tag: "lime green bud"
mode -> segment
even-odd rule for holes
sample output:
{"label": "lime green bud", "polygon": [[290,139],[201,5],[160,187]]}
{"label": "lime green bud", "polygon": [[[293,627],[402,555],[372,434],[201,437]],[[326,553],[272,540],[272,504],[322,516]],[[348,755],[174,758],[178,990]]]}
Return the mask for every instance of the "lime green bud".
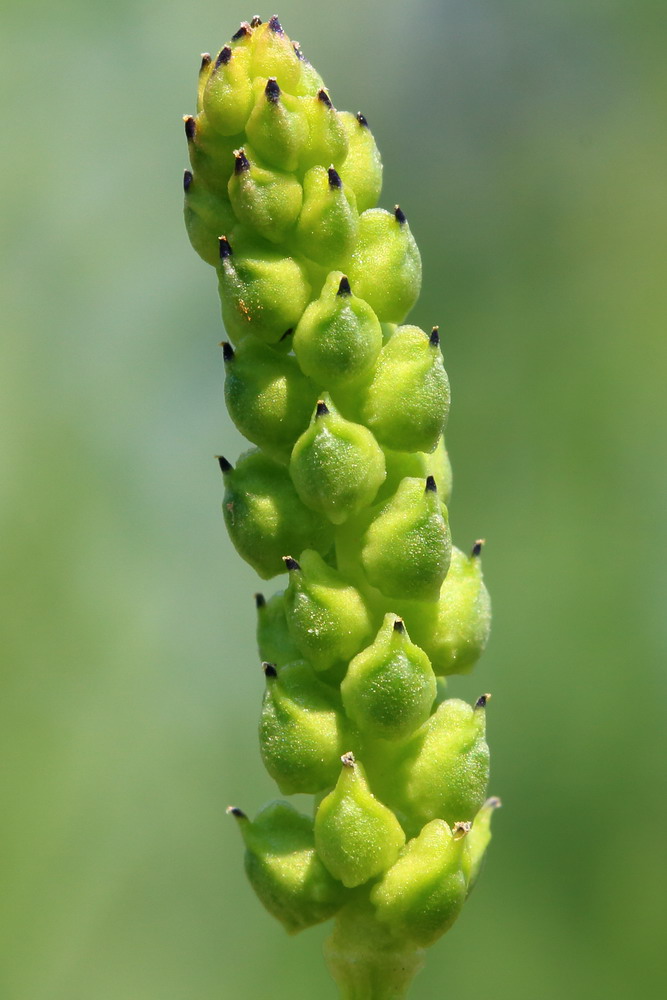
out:
{"label": "lime green bud", "polygon": [[449,504],[452,495],[453,477],[451,464],[445,443],[444,437],[441,437],[435,449],[431,454],[426,456],[427,464],[427,473],[433,476],[436,482],[440,496],[445,504]]}
{"label": "lime green bud", "polygon": [[287,463],[296,440],[307,427],[317,396],[316,389],[302,373],[294,357],[280,353],[252,337],[246,337],[234,352],[229,344],[222,344],[225,363],[225,400],[232,420],[242,434],[276,460]]}
{"label": "lime green bud", "polygon": [[300,45],[297,41],[292,41],[292,45],[296,55],[300,62],[301,70],[301,77],[293,92],[299,96],[315,96],[320,90],[324,88],[324,81],[317,71],[303,54]]}
{"label": "lime green bud", "polygon": [[334,880],[319,859],[314,847],[313,820],[299,813],[289,803],[277,801],[264,807],[252,823],[238,808],[232,807],[227,811],[237,819],[246,846],[245,869],[250,882],[265,908],[284,925],[287,931],[292,934],[326,920],[333,916],[344,902],[344,891],[340,883]]}
{"label": "lime green bud", "polygon": [[344,741],[343,716],[332,689],[319,680],[308,663],[302,660],[283,666],[278,673],[275,664],[264,662],[267,686],[262,708],[259,731],[262,757],[267,770],[276,781],[283,794],[301,793],[316,794],[332,786],[337,778]]}
{"label": "lime green bud", "polygon": [[234,469],[225,459],[219,459],[225,482],[223,512],[230,537],[239,554],[266,580],[285,570],[282,558],[285,552],[299,551],[308,544],[325,554],[332,544],[332,527],[326,520],[303,505],[296,493],[286,468],[255,449],[244,454]]}
{"label": "lime green bud", "polygon": [[371,307],[352,292],[347,277],[335,270],[328,276],[319,298],[307,307],[295,331],[293,341],[294,350],[302,370],[317,382],[331,388],[361,377],[368,373],[378,357],[382,343],[382,328]]}
{"label": "lime green bud", "polygon": [[475,545],[469,557],[453,546],[450,566],[436,605],[420,607],[406,614],[416,641],[420,643],[431,659],[435,673],[439,676],[468,672],[477,661],[485,648],[489,637],[491,621],[491,607],[489,595],[483,581],[480,555],[483,542],[479,541]]}
{"label": "lime green bud", "polygon": [[246,47],[235,47],[225,46],[218,55],[213,65],[202,95],[203,110],[212,127],[223,136],[234,136],[243,130],[253,105],[254,97],[249,71],[250,67],[250,50]]}
{"label": "lime green bud", "polygon": [[486,849],[491,839],[491,821],[495,810],[501,806],[501,800],[495,796],[486,800],[474,818],[471,830],[466,840],[466,849],[464,855],[464,868],[468,884],[468,893],[472,890],[480,872]]}
{"label": "lime green bud", "polygon": [[193,248],[206,262],[216,268],[219,263],[219,233],[231,227],[235,221],[233,212],[228,202],[218,197],[196,177],[189,171],[185,171],[184,178],[185,201],[184,208],[185,225]]}
{"label": "lime green bud", "polygon": [[294,93],[301,83],[302,72],[300,61],[292,44],[283,30],[278,18],[274,16],[267,22],[257,27],[254,31],[252,42],[252,75],[266,78],[272,76],[276,78],[281,89]]}
{"label": "lime green bud", "polygon": [[354,192],[344,186],[340,176],[334,167],[314,166],[305,175],[303,185],[303,205],[295,233],[295,244],[305,256],[326,267],[334,267],[352,251],[359,230],[359,220]]}
{"label": "lime green bud", "polygon": [[310,427],[301,435],[294,446],[290,462],[290,473],[298,494],[307,506],[324,514],[335,524],[340,524],[350,516],[372,503],[385,477],[385,462],[383,453],[371,432],[364,426],[346,420],[339,415],[328,398],[318,402]]}
{"label": "lime green bud", "polygon": [[210,53],[202,53],[199,73],[198,77],[197,96],[197,113],[203,109],[203,93],[213,68],[213,62]]}
{"label": "lime green bud", "polygon": [[450,563],[451,545],[446,507],[439,500],[434,479],[430,477],[425,481],[409,477],[402,481],[395,495],[379,512],[368,528],[362,541],[361,560],[368,579],[386,598],[410,597],[415,600],[433,601],[437,599]]}
{"label": "lime green bud", "polygon": [[335,788],[320,804],[315,819],[315,842],[318,854],[331,874],[349,888],[361,885],[389,868],[396,860],[405,840],[405,835],[394,814],[371,794],[362,766],[349,753],[342,756],[343,768]]}
{"label": "lime green bud", "polygon": [[307,122],[302,112],[297,98],[289,94],[282,92],[274,76],[266,80],[259,80],[256,85],[257,93],[254,106],[246,126],[246,131],[251,145],[266,163],[281,170],[288,171],[296,170],[301,152],[305,146],[308,135]]}
{"label": "lime green bud", "polygon": [[[228,201],[227,186],[234,169],[235,160],[233,152],[236,145],[236,137],[228,138],[223,137],[213,129],[205,115],[201,113],[196,116],[184,116],[185,131],[188,143],[188,152],[191,165],[198,182],[201,182],[223,201]],[[220,231],[215,235],[220,236]]]}
{"label": "lime green bud", "polygon": [[291,557],[284,559],[289,572],[289,584],[284,597],[284,604],[288,627],[293,640],[301,652],[317,670],[323,671],[342,661],[346,663],[372,634],[373,627],[369,612],[359,592],[344,579],[339,572],[328,566],[316,552],[305,549],[298,562]]}
{"label": "lime green bud", "polygon": [[457,823],[453,830],[442,820],[436,819],[427,824],[418,836],[407,844],[399,858],[371,891],[371,901],[375,904],[378,919],[387,924],[398,938],[410,940],[421,946],[429,946],[451,927],[463,906],[467,892],[467,884],[463,869],[466,835],[470,827],[470,823]]}
{"label": "lime green bud", "polygon": [[285,611],[283,591],[279,591],[267,601],[262,594],[258,593],[255,597],[257,612],[257,625],[256,636],[260,656],[263,661],[273,663],[279,667],[301,658],[302,654],[292,638],[287,625]]}
{"label": "lime green bud", "polygon": [[408,736],[428,719],[437,691],[436,679],[426,654],[411,642],[402,619],[393,614],[387,614],[374,642],[352,659],[341,687],[343,702],[347,715],[355,722],[363,736],[398,741]]}
{"label": "lime green bud", "polygon": [[307,141],[301,152],[300,165],[302,172],[314,166],[332,164],[337,168],[344,162],[348,151],[348,141],[346,132],[326,90],[322,88],[313,96],[307,96],[300,98],[301,109],[308,126],[308,136]]}
{"label": "lime green bud", "polygon": [[241,148],[235,151],[235,170],[229,182],[229,198],[236,217],[243,224],[254,229],[263,238],[275,243],[281,243],[295,223],[301,209],[303,192],[300,183],[291,175],[263,168],[251,161],[252,151]]}
{"label": "lime green bud", "polygon": [[426,479],[429,475],[433,476],[441,499],[447,504],[451,495],[452,478],[451,467],[443,438],[441,438],[435,450],[430,454],[422,452],[400,452],[384,447],[387,476],[378,494],[378,500],[383,502],[396,492],[402,480],[407,477]]}
{"label": "lime green bud", "polygon": [[360,113],[354,115],[348,112],[339,112],[339,116],[347,134],[349,146],[347,157],[340,168],[340,175],[344,183],[354,191],[359,213],[376,206],[380,195],[382,184],[382,163],[379,151],[365,117]]}
{"label": "lime green bud", "polygon": [[381,349],[372,379],[364,393],[361,405],[362,419],[373,431],[382,446],[405,452],[433,452],[443,432],[449,411],[450,395],[448,376],[444,368],[436,327],[430,337],[416,326],[401,326]]}
{"label": "lime green bud", "polygon": [[381,209],[370,209],[362,213],[359,220],[359,234],[356,246],[348,262],[343,265],[357,294],[371,305],[381,322],[402,323],[418,298],[421,285],[421,260],[418,249],[403,213],[398,206],[393,214]]}
{"label": "lime green bud", "polygon": [[310,299],[310,287],[303,269],[295,259],[275,251],[259,248],[246,251],[243,255],[235,253],[229,241],[223,237],[220,242],[219,291],[221,300],[223,322],[230,338],[235,344],[250,333],[268,343],[278,343],[287,331],[295,327]]}

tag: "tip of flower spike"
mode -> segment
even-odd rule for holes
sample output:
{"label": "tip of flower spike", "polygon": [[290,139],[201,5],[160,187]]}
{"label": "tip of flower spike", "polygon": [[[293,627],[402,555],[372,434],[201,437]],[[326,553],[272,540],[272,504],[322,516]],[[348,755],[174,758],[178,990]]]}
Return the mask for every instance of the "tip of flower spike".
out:
{"label": "tip of flower spike", "polygon": [[216,69],[221,65],[227,65],[232,57],[232,50],[230,46],[226,45],[221,50],[216,59],[215,64]]}
{"label": "tip of flower spike", "polygon": [[453,839],[456,840],[460,840],[468,834],[471,828],[471,823],[466,821],[464,822],[459,822],[455,823],[452,829]]}
{"label": "tip of flower spike", "polygon": [[439,328],[438,326],[434,326],[429,337],[430,344],[434,347],[439,347],[440,341]]}
{"label": "tip of flower spike", "polygon": [[280,35],[284,34],[282,26],[279,19],[275,14],[270,19],[268,23],[270,30]]}
{"label": "tip of flower spike", "polygon": [[290,571],[300,571],[301,567],[297,560],[290,556],[283,556],[283,561],[287,570]]}
{"label": "tip of flower spike", "polygon": [[201,58],[200,73],[204,71],[208,67],[210,63],[212,58],[210,53],[202,53]]}
{"label": "tip of flower spike", "polygon": [[357,112],[356,116],[355,116],[359,124],[363,127],[369,127],[368,122],[365,116],[361,112]]}
{"label": "tip of flower spike", "polygon": [[256,608],[260,609],[266,606],[266,600],[263,594],[258,592],[254,596]]}
{"label": "tip of flower spike", "polygon": [[394,215],[397,222],[402,225],[407,222],[406,217],[404,213],[398,204],[394,207]]}
{"label": "tip of flower spike", "polygon": [[235,355],[234,350],[232,346],[229,342],[222,342],[221,347],[222,347],[223,357],[224,362],[229,362],[234,359]]}
{"label": "tip of flower spike", "polygon": [[232,42],[237,41],[241,39],[250,35],[251,31],[250,25],[246,22],[241,22],[240,26],[236,33],[232,37]]}
{"label": "tip of flower spike", "polygon": [[251,18],[250,26],[253,28],[257,28],[263,23],[261,17],[256,15]]}
{"label": "tip of flower spike", "polygon": [[196,129],[196,123],[194,117],[189,115],[183,117],[184,124],[185,128],[185,132],[188,142],[190,142],[194,140]]}
{"label": "tip of flower spike", "polygon": [[328,169],[328,176],[329,186],[333,189],[340,189],[342,186],[342,181],[338,173],[332,164]]}
{"label": "tip of flower spike", "polygon": [[483,547],[485,543],[485,539],[478,539],[474,544],[471,551],[471,557],[478,557],[481,553]]}
{"label": "tip of flower spike", "polygon": [[398,616],[394,621],[393,627],[394,631],[401,633],[405,633],[405,627],[403,619]]}
{"label": "tip of flower spike", "polygon": [[223,456],[216,456],[220,468],[223,475],[228,473],[233,470],[233,465]]}
{"label": "tip of flower spike", "polygon": [[474,708],[477,709],[481,709],[485,708],[492,697],[490,693],[485,693],[480,696],[475,703]]}
{"label": "tip of flower spike", "polygon": [[322,417],[328,415],[330,412],[326,404],[323,400],[318,400],[316,408],[316,417]]}
{"label": "tip of flower spike", "polygon": [[192,172],[186,169],[184,172],[183,181],[183,187],[185,192],[187,192],[191,185],[193,178]]}
{"label": "tip of flower spike", "polygon": [[428,492],[437,492],[437,487],[435,479],[432,475],[429,475],[426,480],[425,491]]}
{"label": "tip of flower spike", "polygon": [[219,255],[221,260],[224,260],[232,256],[233,253],[232,248],[227,237],[225,236],[219,236]]}
{"label": "tip of flower spike", "polygon": [[267,99],[273,103],[277,103],[279,99],[281,92],[280,88],[275,77],[268,79],[264,90]]}
{"label": "tip of flower spike", "polygon": [[340,281],[338,290],[336,295],[343,296],[351,295],[351,289],[348,277],[343,275]]}
{"label": "tip of flower spike", "polygon": [[247,820],[247,816],[243,810],[238,807],[234,806],[228,806],[226,810],[227,814],[237,819],[242,820]]}
{"label": "tip of flower spike", "polygon": [[265,660],[262,664],[262,668],[267,679],[272,679],[277,677],[278,673],[276,665]]}
{"label": "tip of flower spike", "polygon": [[250,163],[246,155],[244,148],[241,148],[233,151],[233,155],[235,156],[235,174],[239,174],[250,169]]}
{"label": "tip of flower spike", "polygon": [[356,763],[355,757],[352,751],[343,754],[340,759],[343,765],[350,768],[354,767]]}
{"label": "tip of flower spike", "polygon": [[330,98],[326,91],[322,87],[317,94],[317,98],[324,104],[331,109],[333,106]]}

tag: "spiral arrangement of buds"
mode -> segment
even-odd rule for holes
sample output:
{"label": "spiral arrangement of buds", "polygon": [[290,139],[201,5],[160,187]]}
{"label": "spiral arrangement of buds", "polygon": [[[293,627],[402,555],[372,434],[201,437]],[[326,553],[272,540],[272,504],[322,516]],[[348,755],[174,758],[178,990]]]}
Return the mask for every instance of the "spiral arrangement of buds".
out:
{"label": "spiral arrangement of buds", "polygon": [[371,1000],[402,997],[428,946],[453,924],[477,876],[498,799],[485,800],[488,772],[484,694],[474,705],[444,696],[444,677],[469,671],[486,646],[491,609],[481,573],[480,541],[468,555],[451,545],[447,509],[452,477],[443,436],[451,396],[437,332],[403,324],[421,289],[421,259],[403,210],[377,208],[382,179],[381,158],[364,115],[337,111],[322,80],[275,18],[245,22],[215,58],[202,56],[196,115],[184,118],[192,170],[185,171],[185,219],[192,246],[217,271],[224,326],[225,398],[232,420],[253,446],[234,464],[220,457],[225,489],[223,512],[233,545],[264,580],[287,573],[287,585],[268,599],[256,594],[259,650],[267,683],[259,729],[262,759],[283,795],[306,793],[315,796],[312,818],[283,800],[272,802],[251,820],[238,807],[229,808],[243,834],[247,875],[262,903],[291,933],[336,917],[326,956],[344,997]]}

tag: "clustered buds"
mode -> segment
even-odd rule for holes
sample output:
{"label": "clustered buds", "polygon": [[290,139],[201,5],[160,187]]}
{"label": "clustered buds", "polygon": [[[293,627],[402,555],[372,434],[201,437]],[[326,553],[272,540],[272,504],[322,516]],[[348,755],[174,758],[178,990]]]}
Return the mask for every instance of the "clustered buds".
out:
{"label": "clustered buds", "polygon": [[338,915],[328,955],[334,975],[358,996],[360,968],[376,981],[393,977],[393,996],[399,997],[399,969],[413,968],[415,952],[431,943],[453,924],[479,871],[497,799],[485,800],[489,763],[485,734],[486,694],[472,706],[458,699],[445,699],[437,678],[469,671],[483,651],[489,635],[490,605],[481,570],[481,541],[467,554],[451,545],[448,511],[452,475],[443,437],[451,398],[437,327],[427,332],[405,322],[421,291],[421,259],[402,207],[377,208],[383,178],[380,156],[365,115],[337,111],[322,80],[274,16],[264,23],[257,17],[242,26],[217,55],[201,57],[196,115],[184,118],[191,167],[184,176],[186,226],[194,248],[217,272],[224,326],[225,400],[235,426],[254,446],[234,463],[219,458],[224,480],[223,517],[236,550],[266,581],[283,574],[284,587],[268,599],[257,593],[257,638],[266,686],[259,727],[262,760],[284,796],[303,792],[317,797],[313,820],[278,800],[251,819],[233,807],[245,842],[247,875],[265,907],[292,933]]}

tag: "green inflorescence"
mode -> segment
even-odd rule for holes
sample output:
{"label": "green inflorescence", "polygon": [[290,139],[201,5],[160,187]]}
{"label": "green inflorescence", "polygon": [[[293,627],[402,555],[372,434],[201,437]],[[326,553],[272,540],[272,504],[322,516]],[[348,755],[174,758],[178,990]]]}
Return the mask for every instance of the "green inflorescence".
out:
{"label": "green inflorescence", "polygon": [[404,213],[378,208],[383,164],[364,115],[337,111],[319,76],[275,18],[244,23],[216,57],[202,56],[196,115],[184,119],[192,168],[185,173],[185,221],[193,248],[217,270],[224,328],[225,399],[233,422],[254,446],[234,464],[220,458],[225,486],[223,509],[228,531],[239,554],[266,580],[286,573],[285,586],[268,600],[257,594],[259,652],[267,682],[259,728],[262,759],[282,794],[307,793],[316,797],[312,818],[283,800],[269,804],[252,820],[234,807],[245,844],[246,873],[264,906],[292,933],[336,917],[326,956],[344,997],[371,1000],[403,997],[425,949],[453,924],[477,876],[498,799],[485,800],[489,762],[485,733],[486,694],[473,705],[444,697],[444,677],[469,671],[487,645],[491,607],[481,573],[480,542],[467,554],[452,546],[447,511],[452,479],[443,436],[451,398],[437,328],[428,332],[404,323],[420,292],[422,262]]}

